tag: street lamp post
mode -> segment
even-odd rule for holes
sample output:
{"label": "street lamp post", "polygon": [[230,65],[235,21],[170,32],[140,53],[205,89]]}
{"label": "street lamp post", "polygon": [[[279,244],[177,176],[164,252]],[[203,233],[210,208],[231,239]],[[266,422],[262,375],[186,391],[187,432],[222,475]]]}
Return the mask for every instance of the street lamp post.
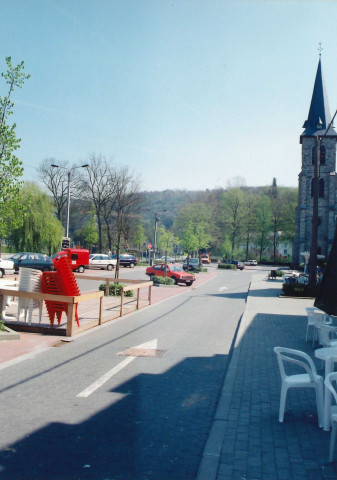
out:
{"label": "street lamp post", "polygon": [[69,237],[69,229],[70,209],[70,189],[71,175],[72,171],[78,168],[88,168],[90,164],[86,164],[68,169],[65,167],[60,166],[55,164],[51,164],[51,167],[56,168],[64,169],[67,170],[67,206],[66,227],[66,231],[65,235],[68,239]]}
{"label": "street lamp post", "polygon": [[[157,247],[157,225],[160,220],[160,218],[159,213],[155,213],[155,220],[154,237],[154,247],[153,260],[155,260],[156,253]],[[161,211],[166,213],[167,209],[165,209]]]}

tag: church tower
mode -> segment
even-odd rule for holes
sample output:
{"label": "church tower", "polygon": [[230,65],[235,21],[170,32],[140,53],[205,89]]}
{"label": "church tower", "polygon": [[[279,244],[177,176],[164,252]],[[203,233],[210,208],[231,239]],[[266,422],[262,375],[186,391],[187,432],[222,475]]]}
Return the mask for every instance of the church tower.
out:
{"label": "church tower", "polygon": [[335,232],[337,210],[336,160],[336,145],[337,135],[333,126],[328,129],[331,119],[327,96],[322,72],[321,57],[319,60],[312,97],[308,117],[303,126],[304,130],[300,137],[300,143],[302,147],[302,163],[298,186],[298,204],[296,208],[295,235],[293,249],[293,264],[296,266],[305,261],[302,252],[310,251],[312,236],[313,188],[315,145],[315,137],[318,137],[318,145],[320,145],[319,165],[318,220],[318,231],[317,254],[324,256],[324,261],[326,261],[331,248]]}

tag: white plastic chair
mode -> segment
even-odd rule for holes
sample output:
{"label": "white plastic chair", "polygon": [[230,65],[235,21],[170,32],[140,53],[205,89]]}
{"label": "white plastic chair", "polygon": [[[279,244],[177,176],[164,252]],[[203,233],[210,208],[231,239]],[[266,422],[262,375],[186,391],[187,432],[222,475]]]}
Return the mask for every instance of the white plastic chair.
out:
{"label": "white plastic chair", "polygon": [[[38,270],[27,268],[20,268],[20,274],[18,290],[28,292],[41,292],[41,286],[42,272]],[[32,313],[34,308],[39,308],[39,323],[41,323],[42,312],[43,302],[39,300],[30,299],[21,297],[18,297],[18,319],[19,321],[23,314],[24,317],[24,321],[27,322],[27,312],[28,314],[28,322],[31,323],[32,317]]]}
{"label": "white plastic chair", "polygon": [[326,324],[331,325],[332,321],[330,317],[324,312],[320,310],[315,307],[307,307],[306,310],[308,319],[306,337],[306,341],[308,341],[309,332],[309,328],[313,326],[312,340],[313,344],[313,346],[318,337],[318,331],[319,325],[324,324]]}
{"label": "white plastic chair", "polygon": [[[331,418],[330,416],[332,428],[331,432],[330,441],[329,462],[333,462],[334,451],[336,439],[337,427],[337,406],[335,405],[331,407]],[[325,380],[325,384],[332,394],[336,404],[337,404],[337,393],[336,388],[337,376],[337,372],[333,372],[328,375]]]}
{"label": "white plastic chair", "polygon": [[[286,403],[288,388],[298,388],[309,387],[315,389],[316,397],[318,421],[319,427],[323,427],[323,378],[317,374],[316,368],[311,358],[304,352],[283,347],[275,347],[274,352],[276,353],[280,371],[282,382],[280,399],[279,418],[279,422],[283,422]],[[287,375],[285,370],[284,363],[286,362],[295,364],[302,368],[307,372],[301,374]]]}
{"label": "white plastic chair", "polygon": [[318,343],[324,347],[336,347],[337,345],[337,327],[323,323],[319,323],[318,325],[316,322],[316,327],[318,334]]}

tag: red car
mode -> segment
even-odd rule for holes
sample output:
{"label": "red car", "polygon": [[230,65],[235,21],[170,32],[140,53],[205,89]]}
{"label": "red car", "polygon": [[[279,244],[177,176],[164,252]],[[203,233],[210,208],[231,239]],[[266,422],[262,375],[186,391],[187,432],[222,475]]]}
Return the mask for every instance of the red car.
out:
{"label": "red car", "polygon": [[[195,275],[185,272],[180,265],[172,264],[168,264],[166,267],[166,276],[173,279],[174,284],[181,283],[185,283],[187,286],[191,286],[195,280]],[[154,276],[159,276],[164,277],[164,273],[165,265],[164,263],[160,263],[147,268],[145,273],[150,277],[152,281]]]}

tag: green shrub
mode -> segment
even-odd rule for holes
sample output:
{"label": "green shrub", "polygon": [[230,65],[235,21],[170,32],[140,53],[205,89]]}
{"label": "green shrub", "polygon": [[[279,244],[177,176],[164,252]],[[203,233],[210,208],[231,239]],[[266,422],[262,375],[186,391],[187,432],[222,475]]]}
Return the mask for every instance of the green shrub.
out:
{"label": "green shrub", "polygon": [[204,272],[208,272],[208,269],[204,267],[195,267],[193,271],[192,270],[192,274],[193,272],[197,273]]}
{"label": "green shrub", "polygon": [[153,283],[167,285],[173,285],[174,283],[173,279],[169,277],[165,277],[155,276],[153,278]]}
{"label": "green shrub", "polygon": [[5,331],[5,325],[3,321],[3,320],[0,319],[0,331]]}
{"label": "green shrub", "polygon": [[[116,282],[117,283],[111,283],[109,286],[109,296],[121,296],[121,291],[123,286],[125,286],[125,284],[121,284]],[[129,290],[125,292],[124,295],[128,297],[133,297],[133,290]],[[99,285],[99,290],[104,291],[106,290],[106,283]]]}
{"label": "green shrub", "polygon": [[219,265],[218,263],[218,268],[223,269],[231,269],[236,270],[236,265],[232,264],[220,263]]}
{"label": "green shrub", "polygon": [[285,284],[282,285],[283,295],[287,296],[300,297],[311,297],[315,298],[317,295],[319,287],[319,285],[315,285],[287,284],[283,283]]}
{"label": "green shrub", "polygon": [[278,277],[282,277],[284,275],[284,271],[280,270],[276,270],[276,276]]}

